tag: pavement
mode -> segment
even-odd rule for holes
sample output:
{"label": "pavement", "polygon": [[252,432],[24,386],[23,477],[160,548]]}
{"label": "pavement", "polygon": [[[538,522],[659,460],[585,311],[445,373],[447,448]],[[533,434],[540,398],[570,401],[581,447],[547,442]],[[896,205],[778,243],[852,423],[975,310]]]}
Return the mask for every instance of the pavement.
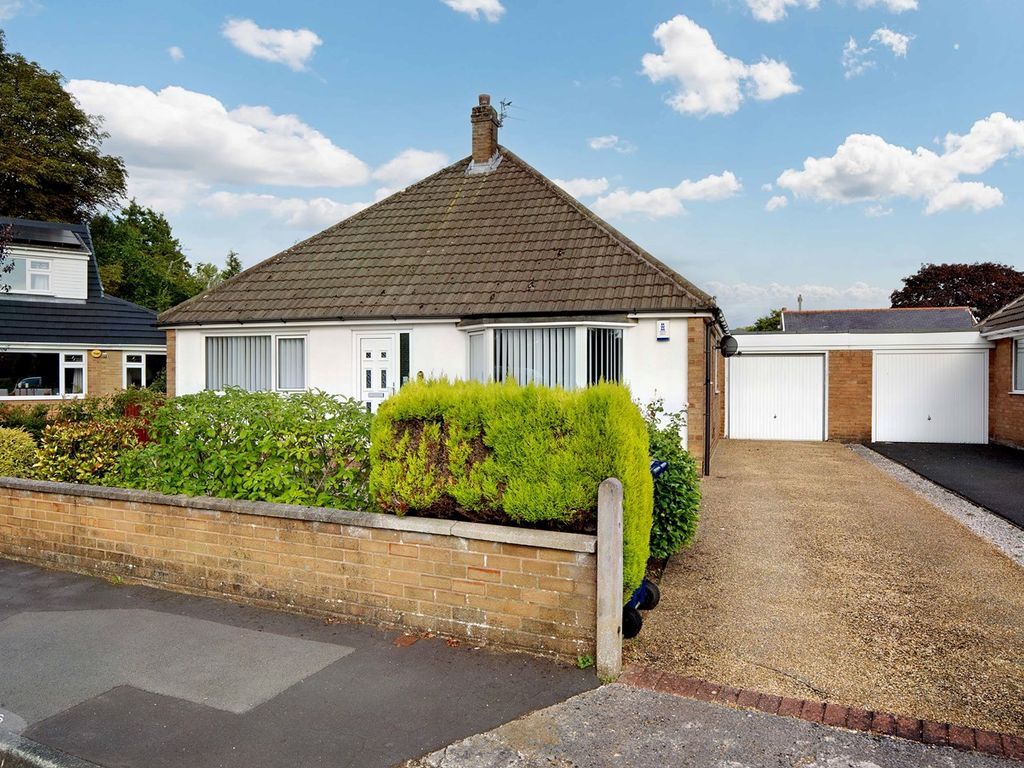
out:
{"label": "pavement", "polygon": [[978,445],[905,443],[870,443],[869,448],[901,464],[937,484],[997,514],[1024,530],[1024,450],[992,444]]}
{"label": "pavement", "polygon": [[591,691],[408,763],[405,768],[577,768],[686,766],[690,768],[908,768],[1009,768],[1017,764],[981,754],[958,752],[948,747],[935,747],[904,740],[842,730],[798,720],[738,709],[620,685],[610,685]]}
{"label": "pavement", "polygon": [[642,633],[623,647],[627,663],[731,687],[1024,736],[1024,570],[997,548],[848,448],[839,444],[723,441],[716,454],[713,475],[705,479],[701,523],[694,546],[670,560],[661,582],[661,605],[646,615]]}
{"label": "pavement", "polygon": [[338,623],[76,575],[0,559],[0,729],[102,766],[131,768],[269,766],[391,766],[595,687],[595,674],[531,657],[449,645],[436,637],[393,643],[401,635],[356,624]]}

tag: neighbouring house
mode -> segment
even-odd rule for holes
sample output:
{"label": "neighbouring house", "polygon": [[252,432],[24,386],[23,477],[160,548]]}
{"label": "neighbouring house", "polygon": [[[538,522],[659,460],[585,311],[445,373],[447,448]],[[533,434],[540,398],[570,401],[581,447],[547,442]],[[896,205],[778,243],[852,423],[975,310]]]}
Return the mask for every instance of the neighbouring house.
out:
{"label": "neighbouring house", "polygon": [[722,429],[724,364],[715,347],[727,328],[714,299],[642,249],[498,142],[499,117],[485,94],[471,113],[473,154],[162,314],[170,358],[169,386],[178,394],[236,386],[251,390],[293,391],[314,388],[359,399],[371,410],[406,382],[417,377],[532,382],[573,389],[602,380],[626,382],[640,403],[662,398],[669,411],[688,410],[687,445],[706,464]]}
{"label": "neighbouring house", "polygon": [[156,312],[104,294],[88,228],[85,224],[62,224],[0,217],[0,228],[9,233],[4,264],[14,268],[0,275],[0,319],[0,402],[30,403],[108,394],[127,387],[149,385],[166,370],[166,335],[156,327]]}
{"label": "neighbouring house", "polygon": [[979,329],[983,337],[995,345],[990,357],[989,382],[989,420],[991,441],[1024,448],[1024,295],[980,322]]}
{"label": "neighbouring house", "polygon": [[740,354],[728,360],[727,437],[742,439],[962,443],[986,443],[988,438],[990,342],[981,337],[969,308],[937,308],[801,311],[782,311],[782,332],[736,334]]}

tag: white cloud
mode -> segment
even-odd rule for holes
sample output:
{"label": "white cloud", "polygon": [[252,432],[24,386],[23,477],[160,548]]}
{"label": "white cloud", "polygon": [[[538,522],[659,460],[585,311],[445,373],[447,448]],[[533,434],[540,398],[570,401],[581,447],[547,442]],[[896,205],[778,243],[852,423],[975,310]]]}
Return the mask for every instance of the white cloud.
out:
{"label": "white cloud", "polygon": [[724,308],[735,325],[745,324],[773,309],[781,307],[797,308],[797,296],[803,296],[805,309],[862,308],[888,306],[891,289],[871,285],[864,282],[856,282],[847,286],[838,286],[809,283],[801,284],[786,284],[775,282],[765,284],[713,282],[705,286]]}
{"label": "white cloud", "polygon": [[890,49],[894,56],[906,58],[910,42],[914,39],[914,36],[896,32],[886,27],[876,29],[870,38],[872,42],[877,42]]}
{"label": "white cloud", "polygon": [[657,26],[653,36],[663,50],[661,54],[647,53],[642,58],[643,71],[653,83],[674,80],[678,89],[666,100],[670,106],[681,113],[705,116],[713,114],[728,115],[737,111],[745,99],[771,100],[802,90],[793,81],[791,72],[786,64],[767,57],[752,65],[727,55],[716,46],[709,32],[684,15],[679,15]]}
{"label": "white cloud", "polygon": [[800,170],[788,169],[777,178],[777,185],[799,196],[819,201],[840,203],[877,202],[900,197],[925,201],[925,212],[929,214],[955,209],[986,210],[1003,204],[1003,195],[1000,190],[977,181],[962,181],[961,176],[980,176],[1001,160],[1024,153],[1024,121],[1016,121],[1001,113],[995,113],[976,122],[966,135],[947,134],[940,153],[921,147],[914,150],[888,143],[877,135],[854,134],[849,136],[831,157],[807,158]]}
{"label": "white cloud", "polygon": [[445,166],[448,162],[448,158],[444,153],[437,151],[425,151],[411,148],[402,151],[396,157],[374,170],[372,176],[376,180],[382,182],[391,190],[401,189],[412,183],[419,181]]}
{"label": "white cloud", "polygon": [[893,209],[879,204],[868,206],[865,210],[865,215],[869,218],[880,218],[889,216],[893,214]]}
{"label": "white cloud", "polygon": [[599,195],[607,190],[609,183],[605,177],[599,178],[575,178],[567,180],[557,179],[552,179],[553,182],[574,197],[578,199]]}
{"label": "white cloud", "polygon": [[645,191],[632,191],[620,189],[598,198],[593,206],[598,213],[610,217],[618,217],[634,214],[644,215],[652,219],[679,215],[685,212],[683,201],[715,201],[725,199],[733,196],[742,190],[742,185],[732,172],[726,171],[719,175],[710,175],[697,181],[685,180],[673,188],[666,187]]}
{"label": "white cloud", "polygon": [[310,29],[269,29],[260,27],[251,19],[229,19],[222,28],[222,34],[240,51],[259,59],[271,62],[284,64],[294,71],[302,71],[318,46],[322,44],[321,38]]}
{"label": "white cloud", "polygon": [[172,46],[167,50],[168,54],[173,61],[177,62],[182,60],[186,57],[183,51],[179,46]]}
{"label": "white cloud", "polygon": [[819,0],[745,0],[754,18],[764,22],[776,22],[785,18],[789,7],[804,7],[812,10],[819,6]]}
{"label": "white cloud", "polygon": [[773,212],[779,210],[788,206],[789,200],[785,195],[777,195],[770,198],[765,205],[765,210],[768,212]]}
{"label": "white cloud", "polygon": [[897,14],[918,9],[918,0],[856,0],[855,5],[861,9],[867,9],[881,6],[884,9]]}
{"label": "white cloud", "polygon": [[20,14],[25,13],[32,13],[40,10],[40,5],[34,0],[0,0],[0,21],[11,19]]}
{"label": "white cloud", "polygon": [[915,36],[893,31],[885,26],[874,31],[867,44],[862,47],[852,35],[845,46],[842,54],[841,61],[846,79],[852,79],[877,66],[874,55],[879,46],[887,47],[894,56],[906,59],[910,43]]}
{"label": "white cloud", "polygon": [[500,20],[506,9],[499,0],[443,0],[444,4],[456,11],[467,14],[474,20],[478,20],[482,17],[492,23]]}
{"label": "white cloud", "polygon": [[636,150],[636,146],[630,141],[623,139],[616,135],[612,134],[589,138],[587,142],[590,148],[597,151],[611,149],[617,152],[625,154],[631,153]]}
{"label": "white cloud", "polygon": [[206,197],[203,202],[206,207],[224,216],[236,216],[256,212],[265,214],[289,226],[306,229],[321,229],[345,219],[369,206],[370,202],[341,203],[322,196],[310,199],[291,197],[280,197],[268,194],[242,193],[219,191]]}
{"label": "white cloud", "polygon": [[773,184],[771,183],[765,183],[761,185],[761,190],[765,192],[772,192],[774,188]]}
{"label": "white cloud", "polygon": [[124,157],[126,163],[134,169],[190,174],[196,182],[312,187],[320,186],[335,187],[360,185],[369,180],[369,170],[363,162],[294,115],[277,115],[266,106],[241,106],[230,110],[214,97],[175,86],[155,92],[143,86],[130,86],[92,80],[71,80],[67,87],[88,113],[104,117],[104,129],[111,135],[104,144],[107,150]]}

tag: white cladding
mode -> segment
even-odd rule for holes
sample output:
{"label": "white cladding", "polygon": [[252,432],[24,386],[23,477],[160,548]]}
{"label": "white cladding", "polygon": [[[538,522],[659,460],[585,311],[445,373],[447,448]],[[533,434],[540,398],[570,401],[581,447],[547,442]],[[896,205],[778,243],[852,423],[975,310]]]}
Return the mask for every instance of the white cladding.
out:
{"label": "white cladding", "polygon": [[820,354],[784,355],[755,355],[730,357],[728,377],[728,436],[735,439],[776,440],[823,440],[825,420],[825,356]]}

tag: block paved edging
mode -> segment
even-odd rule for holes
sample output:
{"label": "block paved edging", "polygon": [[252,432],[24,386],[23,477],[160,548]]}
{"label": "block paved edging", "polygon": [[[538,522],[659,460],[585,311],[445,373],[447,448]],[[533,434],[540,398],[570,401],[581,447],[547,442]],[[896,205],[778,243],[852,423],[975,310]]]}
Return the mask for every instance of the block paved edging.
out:
{"label": "block paved edging", "polygon": [[796,718],[835,727],[916,741],[930,745],[952,747],[960,750],[977,752],[1024,762],[1024,738],[979,729],[879,712],[827,702],[782,697],[646,668],[630,666],[618,680],[622,684],[735,707],[757,710],[771,714]]}

